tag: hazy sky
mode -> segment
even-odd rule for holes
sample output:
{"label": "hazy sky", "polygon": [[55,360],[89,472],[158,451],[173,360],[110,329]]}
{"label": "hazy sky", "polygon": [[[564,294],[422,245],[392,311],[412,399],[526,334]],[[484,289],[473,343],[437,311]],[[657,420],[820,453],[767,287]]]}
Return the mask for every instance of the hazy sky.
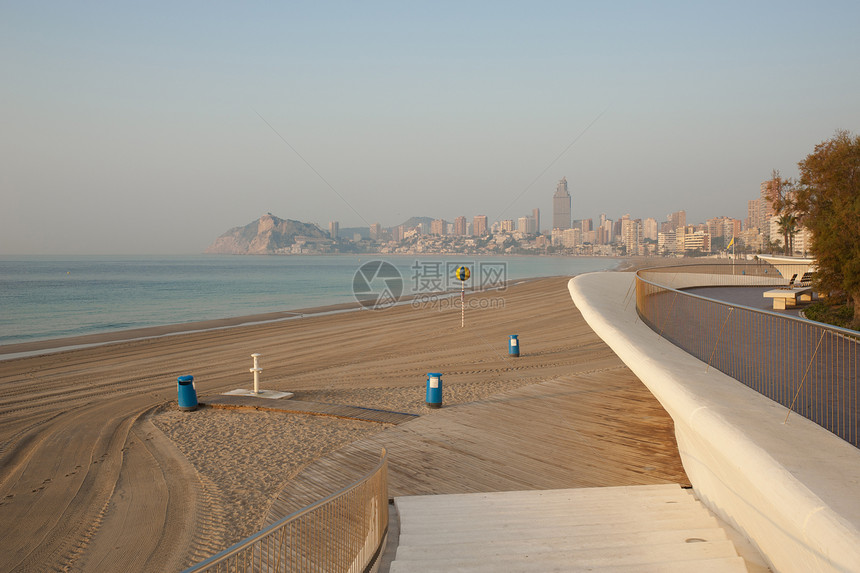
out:
{"label": "hazy sky", "polygon": [[837,129],[860,130],[860,3],[856,2],[611,2],[460,2],[241,3],[203,2],[1,2],[0,16],[0,253],[196,253],[230,227],[246,224],[265,213],[327,225],[333,219],[342,226],[397,225],[411,216],[516,218],[540,207],[544,223],[551,220],[551,196],[560,177],[568,177],[575,218],[630,215],[665,220],[666,213],[685,208],[690,223],[721,215],[745,218],[747,204],[774,168],[794,177],[797,162]]}

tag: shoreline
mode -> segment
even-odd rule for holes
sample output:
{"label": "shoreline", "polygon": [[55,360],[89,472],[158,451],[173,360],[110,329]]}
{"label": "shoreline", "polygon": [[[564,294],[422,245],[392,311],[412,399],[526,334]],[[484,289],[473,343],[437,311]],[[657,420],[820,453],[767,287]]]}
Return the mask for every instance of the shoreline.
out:
{"label": "shoreline", "polygon": [[[174,323],[86,334],[67,337],[51,338],[7,344],[0,344],[0,362],[41,355],[82,349],[118,343],[122,343],[185,334],[249,326],[304,318],[312,316],[359,311],[364,309],[358,302],[347,302],[328,305],[219,318],[181,323]],[[649,266],[665,266],[666,261],[676,261],[680,259],[661,257],[630,256],[632,257],[604,257],[618,259],[617,264],[612,268],[601,272],[631,272]],[[456,296],[459,291],[454,290],[428,294],[424,293],[401,296],[396,304],[400,305],[408,303],[417,298],[429,296],[444,297]],[[520,283],[558,276],[571,277],[567,275],[550,275],[552,276],[530,277],[512,280],[505,287]],[[485,292],[492,289],[468,291],[472,293]]]}
{"label": "shoreline", "polygon": [[[0,362],[46,354],[84,349],[113,343],[128,342],[176,335],[269,323],[331,313],[352,312],[363,308],[357,301],[350,301],[303,308],[282,310],[185,322],[160,324],[85,334],[44,338],[32,340],[0,344]],[[456,296],[457,290],[432,293],[418,293],[402,296],[396,304],[405,304],[416,298],[429,296],[438,297]],[[607,272],[628,270],[634,257],[599,257],[618,261]],[[569,277],[574,275],[547,275],[549,276],[533,276],[510,280],[506,287],[520,282],[558,276],[565,276]],[[487,289],[469,291],[475,294]],[[515,255],[520,258],[532,255]]]}
{"label": "shoreline", "polygon": [[[197,333],[273,323],[312,317],[366,310],[359,302],[350,302],[297,309],[182,323],[176,323],[82,335],[0,345],[0,362],[42,355],[115,344],[161,338],[169,336]],[[411,303],[415,299],[429,296],[441,299],[456,296],[460,291],[444,291],[429,294],[425,293],[402,296],[393,306],[400,306]],[[519,284],[550,277],[531,277],[511,281],[505,288]],[[498,288],[468,291],[473,294],[490,292]]]}

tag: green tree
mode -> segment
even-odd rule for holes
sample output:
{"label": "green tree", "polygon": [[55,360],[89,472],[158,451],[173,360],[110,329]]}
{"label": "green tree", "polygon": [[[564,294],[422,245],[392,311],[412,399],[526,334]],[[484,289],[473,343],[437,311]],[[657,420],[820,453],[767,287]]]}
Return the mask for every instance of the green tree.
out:
{"label": "green tree", "polygon": [[812,233],[812,252],[817,262],[816,282],[821,292],[833,294],[844,292],[853,303],[854,329],[860,327],[860,136],[853,136],[847,131],[838,131],[832,138],[817,145],[812,153],[799,163],[800,179],[797,195],[798,208],[805,213],[803,223]]}
{"label": "green tree", "polygon": [[784,239],[783,247],[785,255],[792,255],[793,251],[794,237],[797,232],[797,216],[793,213],[786,213],[781,215],[780,215],[777,221],[778,228]]}
{"label": "green tree", "polygon": [[769,188],[771,203],[778,218],[777,222],[779,231],[783,236],[783,253],[790,256],[793,252],[793,237],[797,232],[798,224],[800,219],[796,181],[782,178],[778,170],[773,170]]}

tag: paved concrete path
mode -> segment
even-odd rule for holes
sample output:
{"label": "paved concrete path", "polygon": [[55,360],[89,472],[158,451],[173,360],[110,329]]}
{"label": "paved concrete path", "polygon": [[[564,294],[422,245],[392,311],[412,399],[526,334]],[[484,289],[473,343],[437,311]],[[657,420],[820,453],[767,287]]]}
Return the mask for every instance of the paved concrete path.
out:
{"label": "paved concrete path", "polygon": [[699,573],[748,571],[745,563],[716,519],[689,491],[672,484],[662,485],[402,497],[394,498],[400,518],[400,537],[395,559],[388,570],[392,573],[419,572],[425,573],[442,572],[594,571],[681,572],[695,571]]}

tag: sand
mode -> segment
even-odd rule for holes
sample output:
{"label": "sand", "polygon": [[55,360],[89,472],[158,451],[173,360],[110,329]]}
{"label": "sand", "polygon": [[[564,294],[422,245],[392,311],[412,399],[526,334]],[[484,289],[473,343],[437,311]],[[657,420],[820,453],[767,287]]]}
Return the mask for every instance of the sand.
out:
{"label": "sand", "polygon": [[170,404],[159,408],[153,415],[153,423],[171,439],[197,471],[217,485],[225,503],[225,533],[228,540],[235,541],[251,535],[263,527],[263,518],[272,499],[289,479],[293,477],[308,463],[348,443],[385,429],[384,424],[317,416],[289,415],[248,410],[230,410],[205,408],[191,415]]}
{"label": "sand", "polygon": [[[176,402],[176,376],[194,374],[200,401],[230,389],[251,387],[251,353],[262,353],[262,388],[295,392],[295,399],[361,406],[431,416],[436,412],[424,405],[426,372],[443,371],[446,406],[484,399],[498,392],[559,377],[583,361],[604,359],[612,353],[598,340],[575,344],[564,337],[570,321],[582,321],[567,295],[567,276],[522,282],[502,292],[471,293],[465,328],[460,328],[460,309],[445,303],[403,306],[377,311],[360,311],[138,340],[0,362],[0,535],[4,540],[0,570],[175,570],[201,559],[258,530],[273,499],[305,465],[343,445],[386,429],[386,424],[307,415],[207,408],[192,412],[179,412]],[[527,352],[512,365],[507,356],[508,334],[518,334]]]}

